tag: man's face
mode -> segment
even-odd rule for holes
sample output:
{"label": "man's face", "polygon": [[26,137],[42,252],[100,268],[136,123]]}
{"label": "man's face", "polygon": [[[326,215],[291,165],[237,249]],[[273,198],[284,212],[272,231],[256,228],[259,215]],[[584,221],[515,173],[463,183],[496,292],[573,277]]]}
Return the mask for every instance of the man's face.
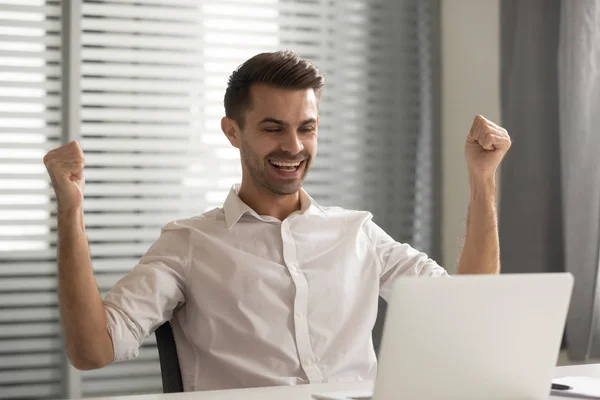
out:
{"label": "man's face", "polygon": [[244,128],[242,132],[233,121],[224,117],[223,129],[233,145],[240,149],[244,179],[251,178],[252,183],[261,187],[276,195],[294,194],[299,190],[311,166],[317,151],[318,101],[313,89],[289,90],[261,84],[251,86],[251,108],[245,115]]}

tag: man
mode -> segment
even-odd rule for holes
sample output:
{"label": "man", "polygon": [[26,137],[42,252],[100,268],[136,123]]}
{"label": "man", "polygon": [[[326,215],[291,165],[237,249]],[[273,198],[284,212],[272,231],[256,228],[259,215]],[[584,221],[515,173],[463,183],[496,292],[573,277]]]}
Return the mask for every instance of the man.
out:
{"label": "man", "polygon": [[[58,199],[58,252],[59,300],[68,356],[78,369],[100,368],[114,361],[134,358],[142,341],[165,321],[172,320],[185,390],[216,389],[373,379],[377,365],[370,334],[377,314],[378,295],[388,298],[392,280],[399,275],[436,277],[447,275],[444,269],[409,245],[397,243],[372,221],[370,213],[320,207],[300,188],[316,156],[319,121],[319,99],[325,79],[313,65],[290,52],[261,53],[246,62],[231,75],[225,97],[225,112],[220,126],[232,145],[240,150],[243,174],[241,185],[233,187],[223,207],[192,218],[169,223],[141,261],[101,300],[93,274],[83,218],[83,153],[75,142],[49,152],[44,159]],[[459,273],[499,273],[499,250],[495,204],[495,172],[511,144],[507,131],[478,115],[466,140],[466,155],[471,188],[471,199],[465,244],[459,266]]]}

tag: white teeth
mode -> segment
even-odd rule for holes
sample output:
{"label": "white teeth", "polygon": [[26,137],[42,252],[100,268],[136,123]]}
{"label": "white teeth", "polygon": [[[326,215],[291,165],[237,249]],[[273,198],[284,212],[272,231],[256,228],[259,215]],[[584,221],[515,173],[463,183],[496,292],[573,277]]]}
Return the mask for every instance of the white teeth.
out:
{"label": "white teeth", "polygon": [[271,160],[270,162],[275,165],[283,167],[297,167],[299,166],[301,162],[287,162]]}

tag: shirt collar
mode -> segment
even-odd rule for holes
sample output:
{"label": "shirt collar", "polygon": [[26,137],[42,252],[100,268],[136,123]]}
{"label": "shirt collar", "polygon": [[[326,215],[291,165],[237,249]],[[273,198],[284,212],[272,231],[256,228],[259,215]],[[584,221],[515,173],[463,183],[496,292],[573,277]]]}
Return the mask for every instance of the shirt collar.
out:
{"label": "shirt collar", "polygon": [[[264,218],[259,215],[250,207],[241,200],[238,194],[240,189],[240,185],[235,183],[232,187],[224,203],[223,208],[227,228],[230,229],[239,221],[241,217],[247,213],[260,220],[264,220]],[[300,201],[301,205],[300,214],[306,214],[319,213],[323,215],[327,215],[326,211],[320,206],[302,189],[300,189]]]}

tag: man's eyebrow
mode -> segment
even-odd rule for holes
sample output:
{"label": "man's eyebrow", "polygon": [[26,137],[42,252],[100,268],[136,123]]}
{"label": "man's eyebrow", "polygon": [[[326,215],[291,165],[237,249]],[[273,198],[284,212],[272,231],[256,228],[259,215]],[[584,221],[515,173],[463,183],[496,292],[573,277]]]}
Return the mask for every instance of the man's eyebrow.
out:
{"label": "man's eyebrow", "polygon": [[[272,123],[283,126],[287,126],[288,124],[287,122],[275,118],[269,117],[265,118],[259,122],[259,124],[268,123]],[[300,122],[299,126],[302,126],[310,124],[314,124],[316,123],[316,119],[314,118],[310,118],[301,122]]]}
{"label": "man's eyebrow", "polygon": [[259,122],[259,124],[268,123],[274,123],[280,125],[288,125],[284,121],[277,119],[269,117],[267,117],[265,118]]}
{"label": "man's eyebrow", "polygon": [[306,120],[305,120],[300,123],[300,127],[301,126],[309,124],[313,124],[317,122],[315,118],[310,118]]}

